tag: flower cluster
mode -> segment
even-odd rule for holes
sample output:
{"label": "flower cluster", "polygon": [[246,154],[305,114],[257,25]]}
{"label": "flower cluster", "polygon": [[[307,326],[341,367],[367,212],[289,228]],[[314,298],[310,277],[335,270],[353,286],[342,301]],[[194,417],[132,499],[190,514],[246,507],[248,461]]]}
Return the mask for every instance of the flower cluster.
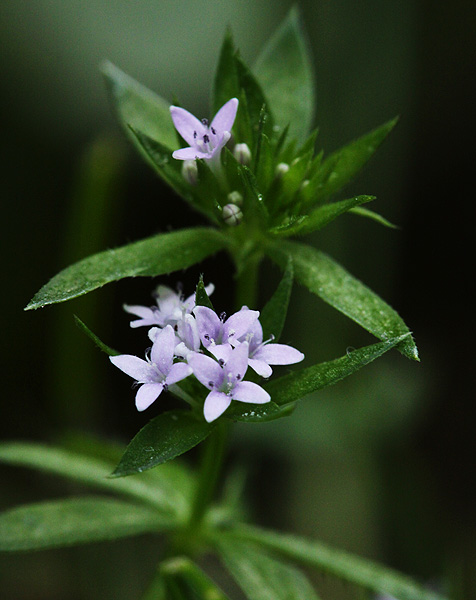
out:
{"label": "flower cluster", "polygon": [[[151,307],[125,305],[125,311],[139,318],[131,322],[131,327],[150,327],[148,334],[152,347],[147,351],[145,360],[132,355],[111,356],[110,361],[140,385],[136,395],[136,406],[139,411],[145,410],[170,386],[193,374],[197,380],[210,390],[204,402],[204,416],[207,422],[211,422],[223,414],[233,400],[249,403],[262,404],[270,401],[270,396],[260,385],[243,379],[249,367],[262,377],[269,377],[272,373],[271,365],[285,365],[299,362],[305,357],[301,352],[287,345],[273,343],[273,337],[263,342],[263,331],[259,319],[259,312],[244,306],[237,312],[228,317],[223,312],[219,317],[211,308],[196,305],[195,293],[187,298],[165,286],[158,286],[155,293],[156,305]],[[213,291],[214,285],[204,288],[209,296]]]}

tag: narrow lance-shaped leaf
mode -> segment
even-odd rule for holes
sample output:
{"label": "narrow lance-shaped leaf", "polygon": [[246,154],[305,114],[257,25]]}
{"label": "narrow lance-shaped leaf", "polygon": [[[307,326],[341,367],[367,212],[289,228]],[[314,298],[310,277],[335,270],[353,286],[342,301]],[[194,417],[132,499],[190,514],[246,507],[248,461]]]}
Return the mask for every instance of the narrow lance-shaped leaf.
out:
{"label": "narrow lance-shaped leaf", "polygon": [[307,203],[311,204],[324,201],[346,185],[362,168],[374,153],[399,120],[395,118],[336,151],[323,161],[315,176],[311,178],[306,190]]}
{"label": "narrow lance-shaped leaf", "polygon": [[77,326],[86,336],[90,338],[97,347],[108,355],[111,356],[116,356],[122,353],[113,349],[102,342],[97,335],[94,334],[85,324],[80,318],[75,315],[73,315]]}
{"label": "narrow lance-shaped leaf", "polygon": [[212,431],[214,424],[210,424],[191,415],[188,411],[178,410],[161,414],[153,419],[139,431],[128,446],[120,462],[113,473],[113,476],[120,477],[144,471],[166,462],[186,452],[204,440]]}
{"label": "narrow lance-shaped leaf", "polygon": [[375,200],[374,196],[361,195],[352,198],[336,202],[328,203],[318,207],[302,220],[288,226],[274,229],[272,233],[281,236],[304,235],[323,228],[338,217],[343,214],[362,204]]}
{"label": "narrow lance-shaped leaf", "polygon": [[254,404],[235,402],[230,406],[224,414],[225,417],[234,421],[250,422],[251,423],[268,422],[283,417],[288,416],[293,412],[294,408],[293,406],[288,406],[282,407],[271,401],[264,404]]}
{"label": "narrow lance-shaped leaf", "polygon": [[163,469],[152,478],[145,476],[140,478],[112,479],[108,477],[114,466],[110,461],[86,456],[81,453],[32,443],[11,442],[0,444],[0,462],[13,465],[33,468],[79,482],[87,486],[126,496],[150,505],[165,512],[173,514],[182,514],[186,509],[186,499],[180,489],[176,489],[177,474],[175,469]]}
{"label": "narrow lance-shaped leaf", "polygon": [[281,405],[296,401],[308,394],[332,385],[349,376],[381,356],[389,350],[404,341],[410,334],[405,335],[349,352],[344,356],[334,360],[317,364],[307,368],[298,370],[269,382],[264,386],[276,404]]}
{"label": "narrow lance-shaped leaf", "polygon": [[303,141],[310,130],[315,102],[312,70],[307,41],[301,26],[298,10],[294,6],[285,20],[263,49],[257,60],[253,70],[265,93],[278,126],[284,127],[289,124],[289,135]]}
{"label": "narrow lance-shaped leaf", "polygon": [[[176,132],[169,111],[170,103],[136,81],[110,62],[105,61],[102,66],[102,70],[105,77],[113,104],[117,112],[119,119],[127,134],[130,134],[129,126],[141,131],[151,138],[158,141],[164,146],[173,150],[177,148],[177,141]],[[140,146],[136,143],[137,146],[142,153]]]}
{"label": "narrow lance-shaped leaf", "polygon": [[379,214],[366,208],[360,207],[351,208],[350,212],[359,216],[365,217],[370,219],[384,226],[393,229],[398,229],[398,226],[390,222],[386,218]]}
{"label": "narrow lance-shaped leaf", "polygon": [[200,275],[199,282],[198,282],[195,294],[195,302],[197,306],[204,306],[213,310],[213,305],[206,291],[203,279],[203,275]]}
{"label": "narrow lance-shaped leaf", "polygon": [[84,497],[59,500],[18,507],[0,514],[0,551],[26,551],[104,541],[168,529],[174,524],[172,520],[147,507],[114,499],[95,497]]}
{"label": "narrow lance-shaped leaf", "polygon": [[244,542],[234,537],[225,535],[214,542],[224,563],[242,589],[250,600],[318,600],[318,597],[303,573],[291,565],[283,562],[274,557],[257,545]]}
{"label": "narrow lance-shaped leaf", "polygon": [[[274,244],[266,249],[271,259],[278,261],[284,266],[290,256],[293,260],[296,280],[333,307],[353,320],[380,339],[384,341],[408,333],[409,329],[396,311],[376,294],[349,273],[330,257],[310,246],[291,241],[283,241],[279,244]],[[418,360],[418,352],[413,339],[409,336],[402,341],[398,348],[405,356],[414,360]]]}
{"label": "narrow lance-shaped leaf", "polygon": [[108,283],[128,277],[143,276],[156,276],[187,268],[223,248],[226,243],[225,237],[215,230],[207,228],[191,228],[168,233],[159,234],[144,240],[95,254],[68,267],[51,279],[34,297],[26,308],[27,310],[39,308],[49,304],[61,302],[83,295]]}
{"label": "narrow lance-shaped leaf", "polygon": [[445,600],[444,596],[425,588],[410,578],[391,569],[377,563],[331,547],[315,540],[308,540],[291,535],[274,532],[245,525],[236,528],[231,532],[224,534],[229,540],[230,546],[241,539],[263,546],[281,554],[302,564],[317,568],[345,580],[399,600]]}
{"label": "narrow lance-shaped leaf", "polygon": [[[182,600],[228,600],[229,597],[193,562],[189,559],[185,557],[174,557],[161,563],[160,568],[160,573],[169,589],[169,595],[170,599],[175,598]],[[176,596],[172,593],[179,588],[180,594]]]}
{"label": "narrow lance-shaped leaf", "polygon": [[288,259],[283,276],[276,290],[273,295],[264,307],[260,314],[259,320],[263,329],[263,339],[266,340],[273,334],[275,341],[278,341],[282,332],[286,318],[292,289],[294,273],[292,259]]}

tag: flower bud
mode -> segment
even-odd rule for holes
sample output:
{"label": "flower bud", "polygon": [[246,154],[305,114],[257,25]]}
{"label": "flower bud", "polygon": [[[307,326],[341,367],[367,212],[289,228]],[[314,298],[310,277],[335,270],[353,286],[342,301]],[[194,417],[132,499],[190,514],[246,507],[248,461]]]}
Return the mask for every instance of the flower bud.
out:
{"label": "flower bud", "polygon": [[279,177],[283,175],[288,172],[290,167],[287,163],[281,162],[276,166],[275,173],[275,177]]}
{"label": "flower bud", "polygon": [[238,206],[242,206],[243,204],[243,197],[241,193],[235,190],[235,191],[230,192],[227,196],[227,200],[228,199],[230,203]]}
{"label": "flower bud", "polygon": [[223,219],[226,224],[230,226],[236,226],[240,224],[243,218],[243,214],[240,208],[234,204],[228,204],[223,207],[222,212]]}
{"label": "flower bud", "polygon": [[185,180],[191,185],[196,185],[198,181],[198,170],[197,165],[195,160],[184,160],[182,166],[182,174]]}
{"label": "flower bud", "polygon": [[244,165],[249,165],[251,161],[251,151],[246,143],[240,143],[235,145],[233,152],[235,157],[238,162]]}

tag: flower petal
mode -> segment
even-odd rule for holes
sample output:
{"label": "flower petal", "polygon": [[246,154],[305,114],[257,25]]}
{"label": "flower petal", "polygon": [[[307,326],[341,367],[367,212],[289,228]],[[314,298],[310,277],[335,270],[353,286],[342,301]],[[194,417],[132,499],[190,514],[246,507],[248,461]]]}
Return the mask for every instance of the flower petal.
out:
{"label": "flower petal", "polygon": [[211,391],[205,400],[204,407],[204,417],[207,422],[212,422],[224,413],[229,406],[231,402],[231,397],[224,393],[223,392]]}
{"label": "flower petal", "polygon": [[108,357],[113,364],[125,373],[140,383],[151,382],[155,380],[155,372],[152,366],[147,362],[133,355],[117,355]]}
{"label": "flower petal", "polygon": [[183,363],[177,363],[172,366],[165,380],[166,385],[171,385],[189,376],[193,371],[191,367],[187,363],[181,362]]}
{"label": "flower petal", "polygon": [[233,350],[231,344],[225,343],[227,344],[213,344],[208,347],[208,351],[218,360],[222,360],[226,363],[230,357],[230,355]]}
{"label": "flower petal", "polygon": [[223,381],[224,375],[224,371],[216,361],[209,357],[202,354],[194,353],[188,360],[188,364],[192,367],[194,375],[203,385],[209,389],[220,387]]}
{"label": "flower petal", "polygon": [[229,317],[224,324],[223,329],[223,340],[233,344],[234,346],[234,341],[244,337],[244,336],[251,331],[252,327],[259,316],[259,311],[251,310],[245,307]]}
{"label": "flower petal", "polygon": [[203,152],[193,147],[188,147],[186,148],[180,149],[173,152],[172,155],[173,158],[179,160],[193,160],[197,158],[207,159],[211,158],[211,154]]}
{"label": "flower petal", "polygon": [[207,307],[201,306],[196,306],[193,311],[196,318],[200,337],[204,346],[207,347],[214,341],[219,343],[221,340],[221,334],[223,327],[222,323],[214,311]]}
{"label": "flower petal", "polygon": [[140,317],[140,319],[133,321],[131,321],[130,326],[134,328],[142,326],[161,325],[163,324],[160,318],[159,311],[156,309],[138,305],[128,305],[124,304],[123,307],[125,311],[136,316]]}
{"label": "flower petal", "polygon": [[245,375],[248,365],[248,343],[246,342],[240,344],[231,351],[228,359],[224,367],[226,376],[231,375],[232,377],[232,381],[237,380],[241,380]]}
{"label": "flower petal", "polygon": [[212,127],[216,130],[218,134],[225,131],[230,132],[235,120],[239,102],[237,98],[232,98],[221,107],[216,114],[212,121],[210,127],[210,131]]}
{"label": "flower petal", "polygon": [[158,397],[161,393],[163,389],[162,383],[146,383],[140,387],[136,395],[135,403],[138,411],[142,411],[148,408]]}
{"label": "flower petal", "polygon": [[151,360],[153,364],[156,364],[162,374],[167,375],[172,367],[175,344],[175,334],[171,325],[168,325],[157,334],[151,350]]}
{"label": "flower petal", "polygon": [[304,354],[292,347],[287,345],[275,343],[269,343],[271,344],[266,344],[259,348],[253,356],[253,358],[265,361],[269,364],[278,365],[282,365],[293,364],[302,361],[304,358]]}
{"label": "flower petal", "polygon": [[259,375],[265,378],[269,378],[272,374],[272,369],[266,361],[253,358],[249,358],[248,363],[251,368]]}
{"label": "flower petal", "polygon": [[196,137],[202,138],[207,132],[207,128],[202,123],[202,122],[189,112],[181,107],[171,106],[170,109],[171,116],[175,127],[184,140],[191,146],[194,146]]}
{"label": "flower petal", "polygon": [[269,402],[271,398],[269,394],[265,390],[255,383],[248,381],[244,381],[235,385],[232,391],[232,399],[243,402],[261,404]]}

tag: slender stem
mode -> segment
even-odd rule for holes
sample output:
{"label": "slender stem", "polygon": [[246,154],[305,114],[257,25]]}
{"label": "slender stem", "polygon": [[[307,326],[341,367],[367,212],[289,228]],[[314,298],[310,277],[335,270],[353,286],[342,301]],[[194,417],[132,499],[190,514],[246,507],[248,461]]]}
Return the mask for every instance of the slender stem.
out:
{"label": "slender stem", "polygon": [[226,443],[228,428],[228,423],[220,423],[212,432],[205,443],[202,455],[200,469],[198,479],[197,486],[190,516],[189,525],[190,529],[195,530],[200,526],[207,509],[213,498],[213,497],[223,461],[226,448]]}
{"label": "slender stem", "polygon": [[259,267],[262,257],[261,253],[255,253],[248,258],[244,266],[240,268],[239,272],[236,276],[236,308],[239,309],[243,306],[247,306],[251,308],[255,308],[257,304],[258,281]]}

